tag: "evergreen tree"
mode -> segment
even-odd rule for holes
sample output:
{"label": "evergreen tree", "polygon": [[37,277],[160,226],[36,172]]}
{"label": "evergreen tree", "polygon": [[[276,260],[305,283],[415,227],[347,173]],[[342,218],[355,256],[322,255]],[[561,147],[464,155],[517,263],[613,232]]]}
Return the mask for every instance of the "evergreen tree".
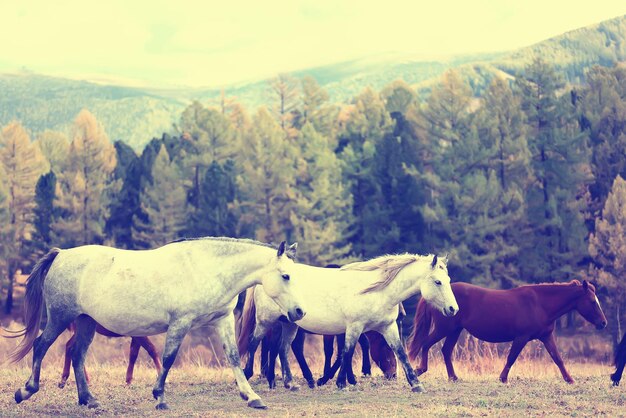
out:
{"label": "evergreen tree", "polygon": [[622,336],[622,322],[624,315],[623,302],[626,296],[626,244],[626,182],[619,174],[615,179],[602,211],[601,216],[596,222],[595,232],[591,234],[589,241],[589,252],[594,261],[597,268],[591,268],[591,272],[600,284],[608,290],[607,300],[604,308],[607,312],[609,326],[615,348]]}
{"label": "evergreen tree", "polygon": [[287,74],[280,74],[269,82],[269,86],[273,104],[271,108],[275,117],[284,133],[285,136],[291,138],[297,135],[293,127],[293,117],[299,106],[299,89],[298,80]]}
{"label": "evergreen tree", "polygon": [[103,229],[109,213],[109,207],[112,195],[119,190],[119,182],[112,182],[112,174],[116,165],[115,148],[110,142],[103,128],[93,115],[88,110],[82,110],[75,119],[73,140],[70,147],[68,167],[58,178],[56,205],[60,208],[60,217],[53,225],[55,241],[67,246],[73,246],[103,243],[105,238]]}
{"label": "evergreen tree", "polygon": [[540,60],[536,60],[526,68],[525,74],[517,79],[517,87],[522,100],[522,107],[526,115],[528,144],[531,155],[532,169],[537,180],[529,190],[527,199],[530,236],[522,238],[527,245],[521,252],[522,275],[532,280],[541,281],[567,280],[572,272],[577,271],[577,266],[588,254],[584,240],[587,234],[583,216],[587,186],[593,178],[589,164],[589,150],[585,134],[581,133],[569,95],[559,95],[564,83],[548,64]]}
{"label": "evergreen tree", "polygon": [[36,185],[35,196],[34,223],[35,230],[32,237],[33,244],[32,246],[36,253],[36,258],[41,257],[52,245],[52,226],[56,217],[56,211],[54,207],[54,203],[57,180],[55,173],[51,171],[39,177]]}
{"label": "evergreen tree", "polygon": [[328,138],[316,132],[312,124],[308,123],[303,127],[299,141],[303,145],[302,155],[306,168],[303,175],[298,177],[298,193],[296,199],[296,210],[292,214],[291,222],[294,227],[294,239],[306,243],[304,250],[298,254],[304,263],[323,265],[331,263],[338,263],[350,253],[350,245],[345,239],[350,224],[351,198],[349,191],[342,179],[342,169],[340,161],[335,154]]}
{"label": "evergreen tree", "polygon": [[7,232],[4,236],[2,244],[6,252],[7,275],[6,279],[7,297],[5,305],[5,313],[10,313],[13,305],[13,286],[15,273],[23,267],[27,259],[27,255],[25,249],[33,231],[33,224],[35,188],[37,180],[45,167],[45,161],[38,148],[30,142],[29,136],[22,126],[16,122],[12,122],[3,128],[0,140],[0,164],[5,177],[3,182],[7,192],[8,222],[4,227]]}
{"label": "evergreen tree", "polygon": [[113,179],[122,183],[120,191],[113,196],[110,205],[110,214],[106,221],[105,228],[105,232],[107,237],[113,240],[117,247],[130,249],[134,248],[134,243],[132,239],[132,228],[133,218],[138,212],[140,208],[139,196],[141,188],[142,168],[139,158],[133,149],[122,141],[116,141],[114,145],[115,147],[117,164],[113,173]]}
{"label": "evergreen tree", "polygon": [[254,234],[257,239],[266,242],[277,242],[285,238],[291,240],[292,226],[290,221],[295,194],[296,173],[295,164],[297,151],[291,141],[287,141],[281,128],[274,120],[266,109],[261,108],[254,117],[251,135],[246,138],[247,142],[242,150],[243,159],[242,174],[238,179],[238,187],[242,192],[243,199],[241,225],[244,236]]}
{"label": "evergreen tree", "polygon": [[233,160],[227,160],[223,166],[214,160],[207,170],[201,184],[202,190],[198,208],[190,218],[191,224],[188,228],[192,236],[237,236],[237,218],[234,213],[233,206],[237,193],[235,170]]}
{"label": "evergreen tree", "polygon": [[370,89],[367,89],[355,99],[355,103],[350,110],[345,118],[344,126],[340,134],[337,149],[340,158],[345,166],[344,175],[345,182],[350,188],[353,198],[353,223],[348,235],[354,252],[358,256],[370,257],[378,254],[376,243],[377,230],[375,225],[380,215],[372,204],[372,198],[381,198],[377,191],[377,184],[373,174],[373,164],[377,146],[385,135],[392,128],[391,119],[380,96]]}
{"label": "evergreen tree", "polygon": [[328,104],[329,96],[325,89],[320,87],[316,80],[312,76],[307,76],[302,79],[301,86],[302,95],[301,99],[302,103],[302,124],[311,123],[315,130],[326,137],[334,139],[335,131],[335,121],[338,111],[338,107]]}
{"label": "evergreen tree", "polygon": [[179,237],[179,233],[183,229],[185,220],[185,204],[186,198],[179,171],[175,164],[171,162],[165,146],[162,145],[152,168],[152,179],[142,192],[140,198],[142,211],[146,216],[147,220],[143,220],[138,216],[134,216],[133,235],[133,241],[138,246],[146,248],[153,248],[161,246]]}

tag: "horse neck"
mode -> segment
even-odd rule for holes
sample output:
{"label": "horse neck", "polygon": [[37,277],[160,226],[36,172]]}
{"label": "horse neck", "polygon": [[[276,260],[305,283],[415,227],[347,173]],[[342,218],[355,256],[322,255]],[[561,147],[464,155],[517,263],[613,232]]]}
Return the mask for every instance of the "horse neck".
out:
{"label": "horse neck", "polygon": [[579,286],[560,284],[556,284],[552,285],[538,285],[533,287],[540,300],[540,304],[545,310],[551,322],[574,309],[577,301],[581,295]]}
{"label": "horse neck", "polygon": [[386,287],[380,291],[386,299],[387,303],[391,306],[398,306],[402,301],[406,300],[419,293],[422,280],[427,277],[430,270],[430,263],[418,260],[403,268],[397,275],[395,279]]}
{"label": "horse neck", "polygon": [[[236,260],[233,264],[234,274],[227,274],[223,276],[222,282],[227,294],[227,299],[232,295],[232,299],[251,286],[261,283],[262,270],[266,268],[274,255],[276,254],[274,249],[258,246],[253,246],[250,244],[239,244],[242,245],[251,245],[252,249],[243,253],[230,255]],[[203,244],[210,247],[211,245],[211,240]],[[198,241],[199,245],[203,245],[202,241]],[[206,249],[211,252],[212,247]],[[207,282],[213,286],[213,283]]]}

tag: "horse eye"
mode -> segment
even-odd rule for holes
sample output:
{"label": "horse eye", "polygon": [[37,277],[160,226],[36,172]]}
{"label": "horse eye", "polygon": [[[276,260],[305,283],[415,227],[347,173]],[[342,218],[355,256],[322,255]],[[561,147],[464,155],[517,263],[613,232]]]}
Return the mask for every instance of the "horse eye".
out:
{"label": "horse eye", "polygon": [[283,274],[282,277],[284,280],[290,280],[290,276],[287,274]]}
{"label": "horse eye", "polygon": [[436,280],[435,283],[437,286],[441,286],[442,284],[443,283],[439,280]]}

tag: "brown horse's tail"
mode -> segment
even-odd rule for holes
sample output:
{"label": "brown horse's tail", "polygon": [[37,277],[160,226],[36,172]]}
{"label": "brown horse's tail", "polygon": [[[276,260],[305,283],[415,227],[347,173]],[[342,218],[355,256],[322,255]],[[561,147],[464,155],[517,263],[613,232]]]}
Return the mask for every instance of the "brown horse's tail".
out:
{"label": "brown horse's tail", "polygon": [[53,248],[43,257],[39,260],[28,278],[26,287],[25,310],[25,321],[26,325],[25,329],[14,333],[15,335],[9,336],[9,338],[24,337],[20,343],[8,357],[14,363],[19,361],[25,357],[30,351],[39,333],[44,300],[43,291],[44,281],[50,267],[60,251],[58,248]]}
{"label": "brown horse's tail", "polygon": [[410,333],[408,347],[410,360],[413,361],[417,358],[422,347],[430,331],[432,320],[431,310],[425,300],[422,298],[419,302],[415,314],[412,333]]}
{"label": "brown horse's tail", "polygon": [[248,345],[252,332],[254,331],[256,318],[256,307],[254,299],[254,292],[255,286],[254,286],[247,289],[243,310],[241,316],[241,325],[239,334],[237,338],[237,342],[240,355],[242,357],[247,353]]}
{"label": "brown horse's tail", "polygon": [[620,367],[621,365],[626,364],[626,334],[624,334],[624,335],[620,342],[615,351],[614,362],[615,367]]}

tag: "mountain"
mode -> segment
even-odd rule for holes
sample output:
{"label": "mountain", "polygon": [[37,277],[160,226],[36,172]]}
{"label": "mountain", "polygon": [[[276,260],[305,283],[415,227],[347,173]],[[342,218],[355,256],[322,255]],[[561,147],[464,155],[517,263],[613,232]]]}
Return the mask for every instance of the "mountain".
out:
{"label": "mountain", "polygon": [[[421,95],[426,95],[444,71],[455,67],[478,94],[496,73],[514,78],[534,57],[541,57],[556,66],[570,83],[581,83],[585,70],[595,64],[610,66],[626,60],[626,16],[621,16],[598,24],[575,30],[530,46],[509,52],[427,59],[394,54],[376,56],[308,69],[291,73],[296,77],[311,75],[328,91],[333,101],[340,102],[348,101],[368,85],[378,90],[393,80],[402,79],[416,88]],[[153,89],[103,85],[85,81],[71,80],[24,72],[17,74],[0,74],[0,126],[18,119],[34,134],[49,129],[68,132],[74,118],[82,108],[89,108],[103,124],[111,140],[122,139],[137,150],[141,149],[149,140],[171,130],[185,106],[192,100],[215,101],[221,94],[221,89]],[[227,87],[224,93],[252,109],[271,100],[266,80]]]}

